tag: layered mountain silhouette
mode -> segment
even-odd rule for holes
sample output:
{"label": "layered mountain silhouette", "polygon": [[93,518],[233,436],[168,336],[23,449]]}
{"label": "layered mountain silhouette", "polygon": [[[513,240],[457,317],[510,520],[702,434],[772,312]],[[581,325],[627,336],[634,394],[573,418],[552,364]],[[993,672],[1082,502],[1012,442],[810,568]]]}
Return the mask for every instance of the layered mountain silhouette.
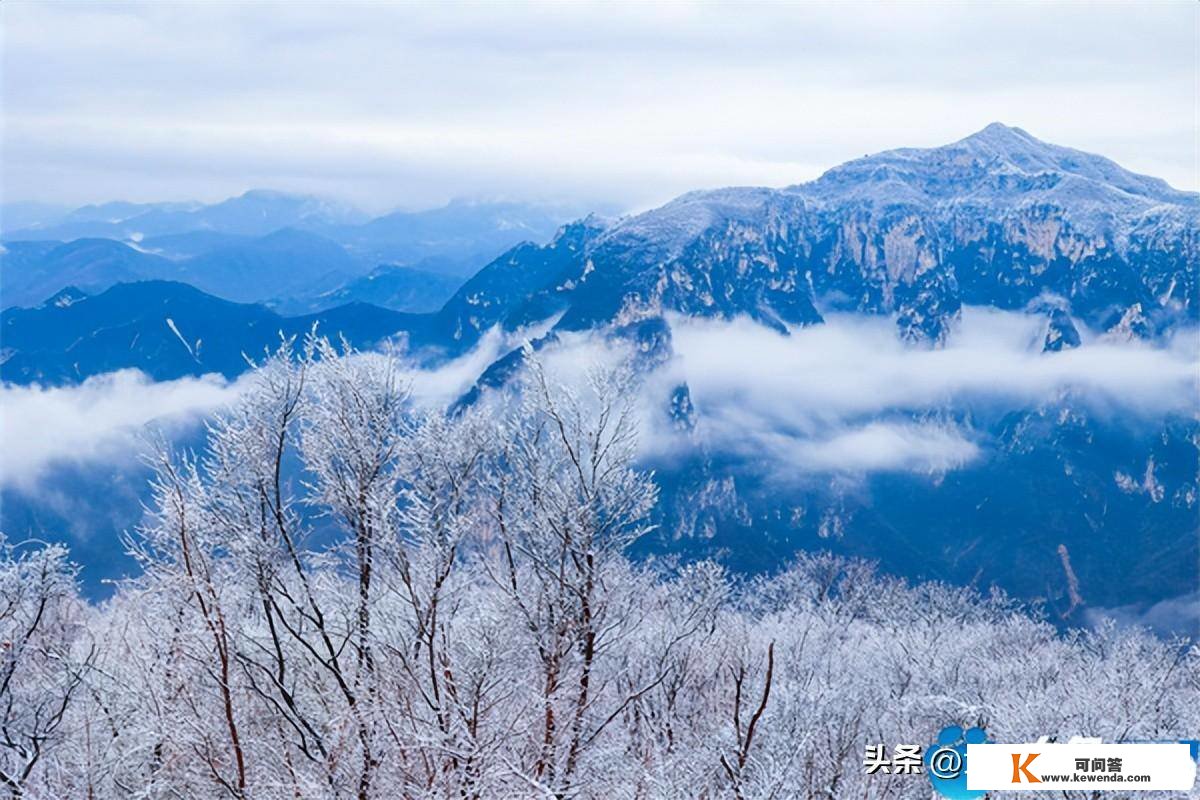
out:
{"label": "layered mountain silhouette", "polygon": [[89,292],[100,291],[117,283],[137,281],[152,277],[168,279],[180,277],[179,267],[169,260],[156,255],[139,251],[122,243],[106,239],[79,239],[65,244],[57,241],[20,241],[4,243],[0,260],[0,305],[6,307],[36,305],[67,285]]}
{"label": "layered mountain silhouette", "polygon": [[124,241],[192,231],[213,231],[251,236],[261,236],[284,227],[315,229],[337,225],[361,223],[369,219],[364,213],[346,205],[312,196],[257,189],[211,205],[196,203],[138,203],[116,202],[81,207],[60,218],[50,218],[46,223],[14,230],[5,228],[5,239],[46,239],[109,238]]}
{"label": "layered mountain silhouette", "polygon": [[[177,255],[189,247],[190,242],[179,243],[172,258],[143,246],[106,239],[80,239],[66,243],[39,241],[8,242],[0,259],[0,282],[3,307],[35,305],[66,284],[90,293],[99,293],[119,283],[146,280],[184,281],[222,298],[242,302],[268,302],[276,298],[327,292],[359,276],[368,268],[333,241],[313,233],[288,227],[261,237],[225,235],[204,237],[206,246],[187,256]],[[176,242],[180,237],[162,237]]]}
{"label": "layered mountain silhouette", "polygon": [[271,306],[281,313],[292,314],[311,313],[349,303],[364,303],[396,310],[428,313],[440,309],[462,284],[463,278],[406,266],[383,264],[367,274],[344,283],[334,289],[314,294],[310,291],[273,302]]}
{"label": "layered mountain silhouette", "polygon": [[[611,222],[593,215],[562,227],[547,244],[521,243],[483,267],[426,320],[404,322],[415,343],[455,354],[470,348],[493,325],[511,331],[550,320],[556,330],[631,330],[630,324],[668,314],[723,318],[745,316],[778,329],[819,323],[829,311],[893,315],[902,339],[936,347],[954,327],[963,304],[1054,311],[1051,350],[1073,342],[1074,320],[1100,331],[1123,326],[1147,338],[1200,318],[1196,296],[1200,198],[1127,171],[1105,158],[1042,142],[1020,129],[994,124],[965,139],[939,148],[890,150],[836,167],[812,182],[782,189],[738,188],[689,193],[657,209]],[[42,300],[66,284],[91,293],[117,282],[148,278],[181,280],[234,301],[292,298],[283,307],[296,311],[327,303],[387,300],[389,283],[401,294],[418,274],[367,270],[334,241],[299,229],[284,229],[261,238],[218,239],[210,250],[175,261],[108,240],[82,240],[63,245],[26,241],[7,243],[3,261],[5,296]],[[425,216],[419,226],[452,226],[445,212]],[[363,227],[400,225],[398,218],[382,218]]]}
{"label": "layered mountain silhouette", "polygon": [[[162,263],[125,271],[106,269],[105,263],[75,265],[89,281],[89,290],[100,291],[119,281],[142,278],[169,279],[180,277],[226,299],[261,302],[280,301],[303,303],[366,275],[381,265],[406,267],[463,280],[497,255],[525,240],[545,242],[570,215],[565,208],[512,202],[455,201],[442,208],[415,212],[396,212],[373,219],[353,208],[312,196],[255,190],[216,204],[180,203],[139,204],[117,202],[81,208],[66,214],[47,212],[41,217],[31,204],[6,204],[0,217],[6,251],[0,256],[5,288],[2,306],[33,305],[46,298],[45,287],[23,279],[24,270],[52,273],[61,268],[52,261],[38,264],[35,255],[49,253],[48,241],[78,249],[81,242],[107,241],[109,249],[120,251],[117,246],[174,261],[200,259],[196,269],[178,274]],[[298,274],[288,285],[276,286],[283,268],[277,262],[285,255]],[[339,277],[339,284],[306,286],[303,279],[323,275]],[[31,217],[42,221],[15,228],[11,220],[29,221]],[[97,262],[112,257],[97,253]]]}
{"label": "layered mountain silhouette", "polygon": [[249,368],[248,359],[260,359],[266,351],[278,347],[282,337],[302,336],[315,329],[335,339],[344,337],[357,348],[368,348],[419,321],[418,317],[363,304],[350,304],[312,315],[283,317],[261,305],[233,303],[210,296],[184,283],[157,281],[120,284],[92,297],[73,287],[62,290],[37,309],[10,309],[0,314],[1,378],[9,383],[50,385],[71,383],[117,369],[137,368],[158,381],[215,372],[232,379]]}
{"label": "layered mountain silhouette", "polygon": [[[1126,170],[1108,159],[1041,141],[1020,129],[994,124],[960,141],[938,148],[893,150],[847,162],[811,182],[779,189],[733,188],[689,193],[651,211],[615,220],[589,216],[556,228],[521,216],[520,207],[463,205],[421,215],[397,215],[364,223],[308,220],[284,230],[177,230],[131,246],[109,241],[6,241],[3,263],[4,306],[15,293],[24,302],[0,314],[0,378],[11,383],[71,383],[114,369],[134,366],[159,379],[216,372],[231,377],[283,336],[319,329],[363,347],[400,340],[429,364],[468,352],[493,328],[546,349],[578,333],[628,340],[647,370],[672,358],[673,318],[749,319],[787,335],[837,314],[869,315],[893,320],[895,335],[914,348],[938,348],[954,335],[966,305],[1038,314],[1045,322],[1031,348],[1045,359],[1064,358],[1088,336],[1161,341],[1200,324],[1196,293],[1200,255],[1200,197]],[[879,559],[894,573],[1003,587],[1069,615],[1060,547],[1068,552],[1087,602],[1096,606],[1144,606],[1194,589],[1200,480],[1197,421],[1173,416],[1148,424],[1099,418],[1068,394],[1045,404],[987,417],[965,408],[937,409],[948,421],[974,429],[988,455],[946,474],[877,474],[851,484],[819,480],[783,493],[743,459],[702,447],[656,467],[665,494],[659,530],[643,547],[721,558],[737,569],[769,569],[800,547],[826,547]],[[477,401],[521,373],[524,349],[514,347],[488,366],[458,407]],[[686,434],[702,415],[682,383],[662,398],[663,408]],[[445,252],[473,254],[484,265],[455,290]],[[200,209],[138,209],[132,219],[195,215]],[[230,300],[273,300],[279,310]],[[405,315],[370,303],[426,310]]]}

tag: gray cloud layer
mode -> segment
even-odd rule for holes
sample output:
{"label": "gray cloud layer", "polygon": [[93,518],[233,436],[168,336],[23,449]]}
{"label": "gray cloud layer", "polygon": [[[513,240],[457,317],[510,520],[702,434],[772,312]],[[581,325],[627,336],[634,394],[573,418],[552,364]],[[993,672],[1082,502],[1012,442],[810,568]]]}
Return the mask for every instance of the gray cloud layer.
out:
{"label": "gray cloud layer", "polygon": [[455,195],[515,195],[652,204],[687,189],[733,184],[786,185],[811,178],[840,161],[885,148],[944,144],[998,119],[1057,142],[1104,153],[1131,167],[1195,189],[1196,4],[573,4],[71,3],[4,3],[4,199],[77,202],[107,199],[214,199],[257,185],[331,193],[373,207],[433,205]]}

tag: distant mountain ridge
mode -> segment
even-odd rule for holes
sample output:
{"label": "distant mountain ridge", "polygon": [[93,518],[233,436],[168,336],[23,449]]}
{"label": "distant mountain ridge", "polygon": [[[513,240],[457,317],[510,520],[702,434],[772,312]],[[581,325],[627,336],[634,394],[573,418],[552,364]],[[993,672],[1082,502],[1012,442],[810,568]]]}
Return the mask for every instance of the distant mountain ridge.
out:
{"label": "distant mountain ridge", "polygon": [[352,257],[336,242],[311,232],[293,228],[283,228],[261,237],[220,247],[180,262],[180,279],[209,293],[239,302],[256,302],[267,298],[327,292],[357,277],[365,268],[364,262]]}
{"label": "distant mountain ridge", "polygon": [[5,243],[0,258],[0,306],[5,307],[36,305],[67,285],[89,293],[100,291],[118,283],[144,280],[148,278],[168,279],[181,277],[181,270],[178,264],[155,254],[143,252],[122,243],[107,239],[79,239],[66,243],[51,241],[18,241]]}
{"label": "distant mountain ridge", "polygon": [[[1057,309],[1054,348],[1072,342],[1073,319],[1099,331],[1121,326],[1146,337],[1200,319],[1196,296],[1200,250],[1200,197],[1125,170],[1107,159],[1046,143],[1019,129],[994,124],[960,141],[939,148],[892,150],[835,167],[813,182],[781,189],[736,188],[688,193],[652,211],[613,221],[592,216],[561,227],[546,244],[521,243],[484,266],[428,320],[408,331],[414,342],[455,354],[469,348],[494,324],[510,331],[550,320],[559,331],[600,329],[636,335],[636,323],[669,313],[722,318],[746,316],[778,329],[820,323],[828,311],[893,315],[902,339],[937,346],[955,326],[963,303],[1009,309]],[[232,258],[184,268],[178,275],[215,291],[207,280],[224,269],[226,282],[244,277],[247,284],[294,280],[326,293],[339,284],[321,272],[278,276]],[[15,242],[11,254],[16,261],[35,260],[41,245]],[[434,214],[416,226],[450,224],[444,215]],[[305,250],[307,232],[277,233],[283,240],[296,236]],[[138,262],[127,255],[116,266],[136,272]],[[472,209],[495,221],[493,210]]]}
{"label": "distant mountain ridge", "polygon": [[0,257],[1,305],[5,307],[36,305],[62,286],[70,285],[94,295],[116,284],[148,280],[185,281],[209,293],[237,302],[252,302],[296,294],[325,292],[352,279],[369,268],[349,255],[339,245],[319,235],[287,227],[262,237],[210,238],[201,253],[181,258],[169,258],[136,245],[105,239],[79,239],[67,243],[32,241],[7,242]]}
{"label": "distant mountain ridge", "polygon": [[286,297],[272,303],[272,307],[284,314],[311,313],[349,303],[364,303],[392,309],[418,313],[430,313],[440,308],[464,282],[460,277],[432,272],[413,267],[383,264],[367,274],[340,285],[334,289],[316,294],[309,292],[294,298]]}
{"label": "distant mountain ridge", "polygon": [[316,229],[325,226],[362,223],[369,219],[367,215],[351,206],[315,196],[260,189],[255,189],[210,205],[194,202],[140,203],[114,202],[80,207],[52,224],[13,230],[5,229],[4,238],[9,240],[42,239],[108,238],[125,241],[155,236],[195,231],[211,231],[252,236],[261,236],[285,227]]}
{"label": "distant mountain ridge", "polygon": [[36,309],[14,308],[0,313],[0,379],[9,383],[53,385],[75,383],[92,376],[120,369],[137,368],[157,381],[215,372],[232,379],[248,369],[247,358],[260,358],[267,349],[277,348],[282,337],[303,336],[315,328],[333,339],[344,337],[357,348],[370,348],[401,330],[420,326],[421,318],[362,304],[352,304],[314,314],[286,318],[261,305],[235,303],[215,298],[183,283],[160,281],[121,283],[93,297],[69,286]]}
{"label": "distant mountain ridge", "polygon": [[340,242],[354,255],[378,263],[393,263],[442,273],[468,276],[502,252],[522,242],[546,242],[570,216],[564,209],[544,205],[503,201],[454,200],[444,207],[414,212],[400,211],[385,215],[355,227],[343,227],[326,233]]}
{"label": "distant mountain ridge", "polygon": [[[397,211],[375,218],[344,204],[313,196],[263,190],[252,190],[212,205],[196,203],[137,203],[115,202],[83,207],[65,214],[47,211],[39,223],[16,226],[1,218],[4,242],[93,239],[110,239],[173,258],[198,256],[243,240],[268,235],[287,228],[323,236],[344,248],[350,257],[367,265],[367,270],[383,262],[418,268],[427,271],[467,276],[503,251],[523,241],[545,242],[574,213],[568,207],[508,201],[455,200],[444,207],[421,211]],[[8,204],[16,221],[39,219],[36,205]]]}
{"label": "distant mountain ridge", "polygon": [[[562,208],[515,202],[455,201],[442,208],[417,212],[395,212],[372,220],[356,210],[314,197],[256,190],[216,204],[180,203],[143,204],[118,202],[83,207],[43,224],[16,230],[6,229],[0,255],[0,307],[36,305],[62,286],[73,285],[94,294],[120,282],[151,279],[182,280],[228,300],[280,304],[289,308],[332,307],[321,300],[341,291],[340,299],[377,302],[404,310],[433,310],[440,306],[458,284],[502,252],[524,241],[546,242],[568,215]],[[384,265],[407,268],[415,272],[390,274],[390,280],[399,282],[392,293],[379,291],[382,284],[355,283]],[[9,204],[19,220],[38,212],[27,204]]]}

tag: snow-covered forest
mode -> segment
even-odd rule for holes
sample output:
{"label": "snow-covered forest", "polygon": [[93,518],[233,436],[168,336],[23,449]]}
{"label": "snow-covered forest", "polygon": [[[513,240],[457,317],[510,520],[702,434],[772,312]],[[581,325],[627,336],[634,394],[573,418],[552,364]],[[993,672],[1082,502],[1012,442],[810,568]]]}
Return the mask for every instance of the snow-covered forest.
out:
{"label": "snow-covered forest", "polygon": [[144,569],[100,605],[81,599],[69,553],[59,546],[7,541],[0,556],[0,780],[13,798],[894,798],[931,796],[924,776],[863,774],[865,745],[929,744],[944,724],[982,724],[998,742],[1081,735],[1130,740],[1186,737],[1200,731],[1200,649],[1133,630],[1060,631],[1003,597],[935,584],[911,585],[879,574],[868,564],[808,553],[771,576],[749,579],[728,575],[715,565],[631,562],[626,548],[648,531],[657,493],[652,475],[639,470],[632,370],[597,368],[583,387],[562,386],[535,363],[511,402],[449,417],[413,406],[397,364],[385,356],[353,356],[315,338],[295,353],[285,348],[259,366],[240,401],[215,417],[201,454],[161,449],[155,461],[154,501],[128,545]]}

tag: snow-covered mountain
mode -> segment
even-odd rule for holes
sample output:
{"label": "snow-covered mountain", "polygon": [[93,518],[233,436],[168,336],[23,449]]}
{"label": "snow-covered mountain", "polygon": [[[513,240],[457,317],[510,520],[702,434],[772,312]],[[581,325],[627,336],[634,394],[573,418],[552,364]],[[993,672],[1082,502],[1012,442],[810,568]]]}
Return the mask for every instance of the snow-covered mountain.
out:
{"label": "snow-covered mountain", "polygon": [[[1078,339],[1077,324],[1126,336],[1152,337],[1200,318],[1196,295],[1200,254],[1200,195],[1173,190],[1160,180],[1131,173],[1105,158],[1042,142],[1020,129],[994,124],[965,139],[939,148],[892,150],[837,166],[813,182],[780,189],[734,188],[689,193],[651,211],[613,221],[591,216],[565,226],[546,244],[523,242],[483,267],[432,316],[409,331],[416,343],[455,353],[470,348],[493,324],[509,330],[552,321],[557,331],[633,331],[631,324],[672,312],[689,316],[728,318],[746,316],[776,329],[820,323],[829,311],[895,316],[899,336],[912,342],[938,345],[954,329],[964,303],[1047,314],[1047,350],[1069,347]],[[242,270],[260,288],[232,295],[255,300],[282,278],[221,260],[236,247],[218,239],[210,251],[181,262],[186,271],[106,270],[118,279],[184,277],[189,269],[202,287],[217,293]],[[10,243],[3,259],[14,290],[36,274],[37,303],[57,289],[41,262],[50,254],[81,251],[78,245],[57,249],[38,243]],[[438,231],[465,213],[499,224],[500,206],[459,206],[455,212],[382,218],[360,229]],[[62,280],[90,291],[105,288],[73,273]]]}
{"label": "snow-covered mountain", "polygon": [[[780,189],[734,188],[689,193],[651,211],[613,221],[591,216],[562,227],[548,244],[521,243],[482,268],[431,317],[409,331],[417,343],[453,353],[469,349],[493,324],[509,330],[552,321],[557,331],[632,331],[631,324],[672,313],[719,318],[748,317],[779,330],[818,323],[831,311],[895,316],[899,336],[911,342],[938,345],[954,329],[964,303],[1047,314],[1047,350],[1069,347],[1078,339],[1076,324],[1125,336],[1151,337],[1200,318],[1196,295],[1200,254],[1200,196],[1174,190],[1160,180],[1131,173],[1105,158],[1042,142],[1020,129],[994,124],[961,141],[938,148],[892,150],[837,166],[813,182]],[[242,239],[180,262],[183,272],[147,271],[142,264],[104,272],[120,279],[188,276],[207,290],[243,299],[259,299],[282,279],[278,269],[268,275],[244,259],[223,263],[242,241]],[[36,274],[37,303],[57,289],[42,262],[48,255],[70,253],[76,262],[88,249],[73,245],[57,249],[38,243],[10,243],[4,257],[8,285],[15,289]],[[499,225],[502,207],[453,205],[444,212],[382,218],[355,230],[420,231],[424,235],[450,227],[463,214]],[[321,243],[337,258],[325,258],[307,281],[330,275],[321,293],[337,286],[336,275],[354,271],[334,245],[307,234],[282,232],[263,239]],[[78,269],[62,281],[92,291],[105,287]],[[230,294],[221,287],[242,272],[258,289]],[[118,247],[125,262],[139,255]],[[258,202],[248,194],[238,202]]]}
{"label": "snow-covered mountain", "polygon": [[[849,162],[808,183],[782,189],[736,188],[689,193],[657,209],[616,222],[580,249],[572,265],[541,291],[557,297],[565,311],[560,327],[577,330],[660,315],[665,311],[720,317],[746,315],[771,326],[813,324],[828,310],[896,315],[899,335],[914,342],[941,343],[954,326],[964,303],[1019,310],[1048,297],[1063,300],[1064,312],[1103,330],[1117,324],[1132,310],[1145,316],[1152,331],[1198,317],[1196,264],[1200,251],[1200,196],[1174,190],[1160,180],[1130,173],[1108,159],[1040,141],[1020,129],[994,124],[964,140],[938,148],[894,150]],[[540,251],[516,255],[538,262]]]}
{"label": "snow-covered mountain", "polygon": [[[943,148],[895,150],[850,162],[807,184],[780,189],[737,188],[689,193],[657,209],[611,223],[568,226],[547,246],[518,248],[487,267],[442,312],[455,322],[439,330],[454,352],[470,345],[493,323],[513,332],[538,321],[552,325],[534,349],[553,348],[570,333],[596,331],[631,342],[647,370],[672,359],[672,317],[751,318],[782,333],[821,323],[833,312],[892,317],[898,337],[919,348],[942,347],[960,324],[963,306],[983,306],[1044,316],[1042,332],[1029,346],[1052,360],[1090,337],[1164,340],[1199,321],[1196,293],[1200,198],[1130,172],[1106,159],[1042,142],[1018,129],[995,125]],[[1067,557],[1095,606],[1148,602],[1183,592],[1194,582],[1200,461],[1196,418],[1116,423],[1068,394],[1048,403],[985,418],[959,405],[898,413],[906,425],[935,421],[970,434],[985,455],[950,473],[871,475],[850,483],[818,480],[783,491],[754,462],[707,446],[697,437],[691,449],[656,464],[666,503],[660,530],[650,549],[678,549],[725,559],[738,568],[769,569],[800,547],[829,547],[882,560],[888,569],[958,582],[997,582],[1024,597],[1042,597],[1058,614],[1071,614],[1062,569]],[[519,373],[523,352],[514,349],[494,362],[461,402],[472,404]],[[685,382],[661,398],[661,407],[685,430],[704,420]],[[1117,581],[1112,564],[1136,565],[1137,581]]]}

